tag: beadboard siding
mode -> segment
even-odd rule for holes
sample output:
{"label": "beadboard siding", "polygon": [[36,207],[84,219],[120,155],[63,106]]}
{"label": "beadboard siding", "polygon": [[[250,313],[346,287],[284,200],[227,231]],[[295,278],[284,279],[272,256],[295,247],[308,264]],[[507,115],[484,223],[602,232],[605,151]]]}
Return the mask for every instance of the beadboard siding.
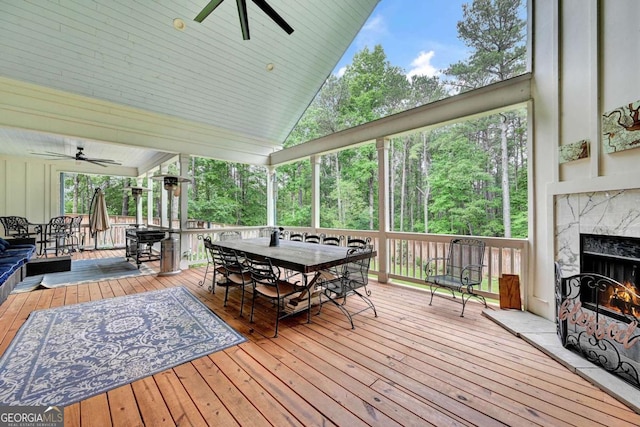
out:
{"label": "beadboard siding", "polygon": [[[207,1],[146,1],[142,2],[99,0],[90,2],[10,2],[1,6],[0,21],[0,75],[54,89],[219,128],[260,141],[268,141],[269,153],[279,147],[376,5],[376,0],[309,2],[273,0],[268,3],[296,30],[289,36],[252,3],[247,3],[251,40],[242,40],[235,1],[224,2],[201,24],[192,20]],[[229,149],[242,151],[242,141],[223,134],[219,139],[229,140]],[[176,31],[172,25],[173,18],[182,18],[186,24],[185,31]],[[266,63],[275,63],[272,73],[265,70]],[[205,144],[216,144],[216,139],[208,136]]]}

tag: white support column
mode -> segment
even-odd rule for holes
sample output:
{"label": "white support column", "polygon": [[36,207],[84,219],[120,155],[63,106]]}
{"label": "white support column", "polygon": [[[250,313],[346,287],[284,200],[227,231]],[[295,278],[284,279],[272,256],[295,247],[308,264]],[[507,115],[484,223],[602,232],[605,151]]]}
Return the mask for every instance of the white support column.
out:
{"label": "white support column", "polygon": [[269,166],[267,172],[267,185],[266,189],[267,205],[267,211],[266,226],[275,226],[277,218],[276,213],[277,191],[276,172],[275,167]]}
{"label": "white support column", "polygon": [[147,188],[150,190],[146,194],[147,200],[147,204],[146,225],[153,225],[153,209],[154,205],[153,186],[153,181],[150,177],[154,174],[150,172],[147,175]]}
{"label": "white support column", "polygon": [[311,170],[312,197],[311,202],[311,227],[315,229],[320,228],[320,156],[316,155],[310,156]]}
{"label": "white support column", "polygon": [[388,256],[389,250],[389,244],[387,238],[387,232],[389,232],[390,223],[389,218],[389,148],[390,144],[388,138],[378,138],[376,141],[376,147],[378,155],[378,186],[379,208],[379,243],[377,248],[379,264],[379,270],[378,281],[382,283],[387,283],[389,278]]}
{"label": "white support column", "polygon": [[[178,213],[180,221],[180,229],[183,230],[187,229],[188,217],[188,188],[189,182],[180,182],[179,206]],[[187,177],[189,169],[190,157],[188,154],[179,154],[179,176],[183,177]]]}
{"label": "white support column", "polygon": [[[139,225],[143,225],[142,218],[142,200],[145,195],[144,192],[137,198],[136,203],[136,216],[135,223]],[[143,178],[142,176],[136,178],[136,185],[137,187],[141,187]]]}
{"label": "white support column", "polygon": [[[167,191],[163,190],[162,181],[160,181],[161,185],[160,196],[161,201],[160,204],[160,226],[170,228],[170,219],[168,219],[169,215],[168,202],[168,198]],[[160,168],[161,174],[166,174],[168,171],[168,167],[165,163]]]}
{"label": "white support column", "polygon": [[[189,182],[180,182],[179,207],[180,231],[180,269],[189,269],[188,260],[191,250],[190,245],[190,239],[188,235],[184,235],[183,231],[187,229],[188,221],[188,190]],[[179,154],[179,176],[184,177],[188,176],[190,157],[188,154]]]}

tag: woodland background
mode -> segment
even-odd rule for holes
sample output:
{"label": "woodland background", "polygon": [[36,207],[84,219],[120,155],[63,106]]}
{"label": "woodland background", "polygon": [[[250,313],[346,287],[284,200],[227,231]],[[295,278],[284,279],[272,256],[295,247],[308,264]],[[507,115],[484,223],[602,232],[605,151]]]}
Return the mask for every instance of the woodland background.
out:
{"label": "woodland background", "polygon": [[[390,170],[391,229],[395,231],[527,238],[527,132],[526,109],[517,110],[421,131],[391,139]],[[463,19],[457,23],[458,36],[471,49],[469,56],[433,77],[417,76],[408,79],[405,70],[390,63],[382,46],[366,47],[357,53],[341,77],[331,74],[283,145],[288,147],[518,75],[526,72],[526,9],[520,0],[475,0],[463,6]],[[194,180],[188,190],[188,218],[217,224],[253,226],[266,224],[266,168],[193,157],[189,172],[181,174]],[[320,227],[371,230],[378,228],[377,153],[373,143],[321,156],[320,201]],[[95,188],[102,187],[110,215],[135,215],[133,199],[124,187],[137,184],[132,178],[73,174],[65,174],[65,213],[87,213]],[[277,226],[311,226],[311,165],[307,160],[277,167]],[[154,189],[152,201],[143,196],[143,206],[153,202],[154,212],[159,213],[161,188],[158,181],[153,181]]]}

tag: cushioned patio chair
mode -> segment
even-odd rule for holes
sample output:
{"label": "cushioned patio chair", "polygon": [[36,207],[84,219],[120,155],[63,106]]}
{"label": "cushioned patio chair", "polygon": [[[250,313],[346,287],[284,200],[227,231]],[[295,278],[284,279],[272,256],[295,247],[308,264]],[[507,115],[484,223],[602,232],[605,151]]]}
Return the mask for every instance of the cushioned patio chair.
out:
{"label": "cushioned patio chair", "polygon": [[242,234],[238,231],[224,231],[219,233],[218,234],[218,240],[220,241],[224,241],[237,240],[242,239]]}
{"label": "cushioned patio chair", "polygon": [[348,235],[347,240],[347,247],[356,248],[360,248],[365,247],[370,244],[371,240],[370,236],[364,239],[358,238],[354,238]]}
{"label": "cushioned patio chair", "polygon": [[[269,258],[263,259],[248,259],[249,268],[253,284],[253,292],[251,314],[250,321],[253,322],[256,297],[263,297],[273,302],[275,306],[276,315],[274,339],[278,334],[278,330],[279,320],[295,313],[285,313],[284,308],[284,299],[305,289],[299,282],[293,282],[281,279],[281,271],[279,267],[273,265]],[[311,292],[308,293],[308,302],[310,307]]]}
{"label": "cushioned patio chair", "polygon": [[210,269],[212,273],[212,283],[209,287],[209,290],[213,293],[215,293],[215,289],[216,277],[217,273],[215,269],[216,267],[214,257],[213,259],[214,248],[211,237],[200,234],[198,237],[199,240],[203,240],[203,244],[205,251],[207,262],[203,279],[198,282],[198,286],[204,286],[207,280]]}
{"label": "cushioned patio chair", "polygon": [[323,235],[311,234],[305,234],[304,237],[304,242],[311,243],[321,244],[323,237]]}
{"label": "cushioned patio chair", "polygon": [[343,241],[344,241],[344,236],[340,235],[342,236],[324,236],[322,242],[322,244],[336,246],[341,246]]}
{"label": "cushioned patio chair", "polygon": [[291,233],[289,236],[289,240],[294,241],[300,241],[300,242],[304,241],[304,235],[301,233]]}
{"label": "cushioned patio chair", "polygon": [[246,286],[252,284],[252,279],[249,268],[244,262],[245,257],[233,250],[219,246],[214,244],[212,250],[212,256],[215,267],[214,274],[218,273],[222,276],[220,280],[215,279],[214,287],[216,285],[225,288],[224,306],[226,306],[228,301],[229,289],[232,287],[239,287],[241,290],[241,294],[240,317],[243,313],[245,290]]}

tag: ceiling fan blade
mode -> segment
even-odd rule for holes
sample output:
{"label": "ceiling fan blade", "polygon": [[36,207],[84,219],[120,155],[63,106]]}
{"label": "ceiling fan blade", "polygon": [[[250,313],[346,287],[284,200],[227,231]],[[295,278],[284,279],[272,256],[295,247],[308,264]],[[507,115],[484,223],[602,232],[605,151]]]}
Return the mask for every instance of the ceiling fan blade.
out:
{"label": "ceiling fan blade", "polygon": [[223,0],[211,0],[201,11],[194,19],[194,21],[202,23],[201,22],[212,12],[221,4]]}
{"label": "ceiling fan blade", "polygon": [[47,151],[42,153],[33,152],[31,153],[35,155],[42,156],[53,157],[61,159],[75,159],[75,156],[68,155],[61,153],[51,152]]}
{"label": "ceiling fan blade", "polygon": [[88,162],[94,163],[98,162],[100,163],[104,163],[110,165],[119,166],[123,163],[119,163],[114,160],[108,159],[92,159],[86,158],[88,159],[83,159],[86,160]]}
{"label": "ceiling fan blade", "polygon": [[107,167],[107,165],[100,161],[91,159],[84,159],[84,161],[86,161],[90,163],[95,164],[102,167]]}
{"label": "ceiling fan blade", "polygon": [[238,11],[243,40],[249,40],[250,38],[248,19],[247,11],[246,0],[236,0],[237,4]]}
{"label": "ceiling fan blade", "polygon": [[291,35],[295,30],[264,0],[252,0],[257,6],[275,22],[286,32]]}

